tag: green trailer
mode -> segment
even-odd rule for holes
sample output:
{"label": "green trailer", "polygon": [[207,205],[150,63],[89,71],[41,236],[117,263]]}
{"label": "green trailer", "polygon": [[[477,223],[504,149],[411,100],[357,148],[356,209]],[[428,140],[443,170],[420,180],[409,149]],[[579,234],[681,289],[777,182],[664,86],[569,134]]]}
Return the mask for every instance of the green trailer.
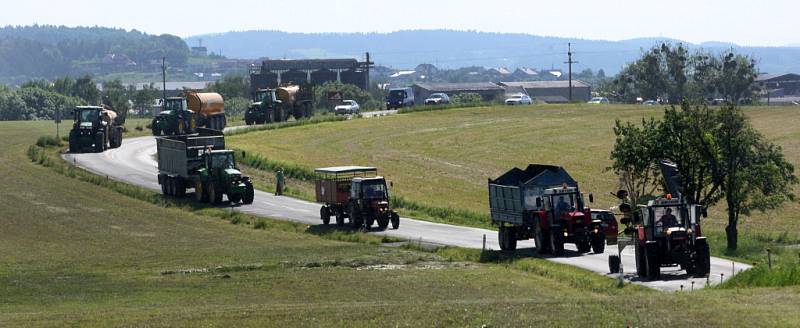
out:
{"label": "green trailer", "polygon": [[157,137],[158,179],[163,195],[185,197],[188,188],[193,188],[196,199],[202,202],[221,203],[224,195],[233,203],[252,204],[254,197],[254,189],[249,177],[243,176],[236,166],[234,151],[225,149],[224,134],[217,130],[199,128],[197,134]]}

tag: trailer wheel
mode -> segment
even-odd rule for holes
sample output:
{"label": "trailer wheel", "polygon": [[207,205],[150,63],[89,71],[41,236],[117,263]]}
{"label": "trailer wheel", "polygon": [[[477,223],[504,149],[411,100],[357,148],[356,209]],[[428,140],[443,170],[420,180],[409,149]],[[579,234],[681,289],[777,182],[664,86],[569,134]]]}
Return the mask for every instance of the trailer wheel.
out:
{"label": "trailer wheel", "polygon": [[396,230],[399,229],[400,222],[400,218],[398,214],[396,212],[392,212],[391,215],[390,219],[392,227],[392,228]]}
{"label": "trailer wheel", "polygon": [[553,255],[557,256],[561,256],[564,251],[564,238],[561,231],[561,227],[555,226],[550,228],[550,241],[551,251]]}
{"label": "trailer wheel", "polygon": [[251,181],[249,180],[244,181],[245,186],[245,190],[243,195],[242,196],[242,200],[243,204],[248,205],[252,204],[254,201],[254,188]]}
{"label": "trailer wheel", "polygon": [[501,250],[506,251],[508,246],[507,245],[506,237],[507,233],[506,231],[506,227],[501,225],[498,230],[498,242]]}
{"label": "trailer wheel", "polygon": [[694,267],[694,275],[699,277],[703,277],[708,275],[710,271],[710,252],[709,247],[705,239],[696,239],[695,249],[694,260],[692,264]]}
{"label": "trailer wheel", "polygon": [[320,213],[321,219],[324,225],[328,225],[330,222],[330,214],[329,210],[327,206],[322,206],[320,210]]}
{"label": "trailer wheel", "polygon": [[619,256],[617,255],[610,255],[608,258],[610,273],[615,274],[620,272],[621,260]]}
{"label": "trailer wheel", "polygon": [[648,280],[655,280],[659,279],[660,275],[660,265],[657,247],[658,246],[654,243],[650,244],[645,245],[646,273]]}
{"label": "trailer wheel", "polygon": [[186,196],[186,186],[185,182],[181,179],[176,177],[175,182],[175,196],[181,198],[182,198]]}

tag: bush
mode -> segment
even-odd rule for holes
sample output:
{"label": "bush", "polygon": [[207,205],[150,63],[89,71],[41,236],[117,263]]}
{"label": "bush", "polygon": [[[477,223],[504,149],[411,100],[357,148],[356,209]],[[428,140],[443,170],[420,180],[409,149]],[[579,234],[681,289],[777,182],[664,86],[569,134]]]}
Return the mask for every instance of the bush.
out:
{"label": "bush", "polygon": [[462,93],[456,95],[451,98],[451,103],[458,105],[475,105],[480,104],[484,101],[481,95],[476,93]]}
{"label": "bush", "polygon": [[42,136],[37,139],[36,145],[40,147],[59,146],[63,145],[62,144],[61,140],[60,140],[54,136]]}

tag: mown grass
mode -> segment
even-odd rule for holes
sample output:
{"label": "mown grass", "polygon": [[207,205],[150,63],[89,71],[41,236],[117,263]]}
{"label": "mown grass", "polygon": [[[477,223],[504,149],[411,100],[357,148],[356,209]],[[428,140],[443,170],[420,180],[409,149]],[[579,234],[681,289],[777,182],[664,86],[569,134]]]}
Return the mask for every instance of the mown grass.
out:
{"label": "mown grass", "polygon": [[[335,326],[530,326],[673,326],[797,326],[800,316],[794,309],[800,300],[800,288],[774,289],[705,290],[693,293],[666,294],[634,286],[618,289],[612,280],[580,269],[531,258],[515,258],[499,253],[482,254],[478,251],[444,247],[429,251],[378,245],[384,240],[344,242],[319,238],[315,227],[247,216],[222,209],[200,208],[165,198],[162,204],[145,192],[119,191],[124,185],[100,185],[36,163],[25,154],[30,144],[47,131],[40,123],[0,123],[0,185],[0,250],[0,326],[283,326],[306,327]],[[365,235],[336,232],[344,239]],[[730,302],[742,298],[749,302]]]}

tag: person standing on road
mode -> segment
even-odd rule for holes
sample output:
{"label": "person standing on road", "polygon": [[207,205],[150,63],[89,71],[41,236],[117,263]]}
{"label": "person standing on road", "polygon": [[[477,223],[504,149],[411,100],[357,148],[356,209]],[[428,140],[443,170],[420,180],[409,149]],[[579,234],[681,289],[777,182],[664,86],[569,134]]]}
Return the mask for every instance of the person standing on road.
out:
{"label": "person standing on road", "polygon": [[278,196],[283,195],[283,191],[285,186],[285,179],[283,170],[280,166],[276,172],[276,190],[275,195]]}

